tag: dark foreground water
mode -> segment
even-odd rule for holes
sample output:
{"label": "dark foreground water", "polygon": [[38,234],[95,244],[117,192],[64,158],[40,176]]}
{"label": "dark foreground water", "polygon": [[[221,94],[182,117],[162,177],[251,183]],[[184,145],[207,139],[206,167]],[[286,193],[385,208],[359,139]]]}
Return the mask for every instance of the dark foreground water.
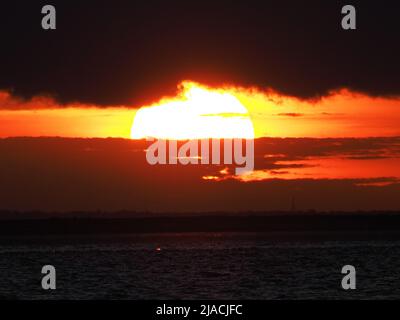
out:
{"label": "dark foreground water", "polygon": [[[203,233],[199,234],[159,234],[119,237],[104,237],[60,239],[54,237],[11,240],[3,240],[0,244],[0,298],[17,299],[319,299],[400,299],[400,241],[278,241],[254,234]],[[57,272],[57,289],[51,292],[41,289],[41,267],[47,264],[55,265]],[[346,264],[355,265],[357,272],[357,290],[345,291],[341,288],[341,267]]]}

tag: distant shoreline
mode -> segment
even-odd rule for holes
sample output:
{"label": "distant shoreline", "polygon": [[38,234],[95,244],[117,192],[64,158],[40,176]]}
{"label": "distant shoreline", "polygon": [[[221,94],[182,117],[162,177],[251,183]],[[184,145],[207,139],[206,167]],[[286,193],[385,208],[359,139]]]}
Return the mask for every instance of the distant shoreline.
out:
{"label": "distant shoreline", "polygon": [[89,217],[73,218],[69,217],[32,219],[14,219],[0,220],[0,238],[11,237],[38,236],[72,236],[148,234],[153,233],[181,233],[216,232],[259,233],[271,238],[298,239],[358,239],[362,240],[375,239],[400,239],[400,212],[374,212],[368,214],[340,213],[324,214],[320,213],[306,214],[302,213],[270,214],[231,214],[180,216],[125,217],[115,218],[106,217],[102,218]]}

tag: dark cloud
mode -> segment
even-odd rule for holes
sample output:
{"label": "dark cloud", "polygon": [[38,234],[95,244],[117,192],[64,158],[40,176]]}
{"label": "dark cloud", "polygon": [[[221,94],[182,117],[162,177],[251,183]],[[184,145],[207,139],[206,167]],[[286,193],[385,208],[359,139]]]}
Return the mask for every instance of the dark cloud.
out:
{"label": "dark cloud", "polygon": [[177,82],[188,79],[213,85],[228,84],[265,88],[270,87],[285,94],[306,98],[315,98],[342,87],[379,96],[396,96],[400,95],[399,68],[400,44],[398,37],[400,8],[398,1],[351,1],[357,10],[357,31],[345,31],[340,28],[341,8],[348,1],[225,1],[120,1],[50,1],[57,9],[57,31],[45,31],[40,28],[41,6],[49,3],[36,0],[27,1],[17,0],[3,3],[0,15],[1,62],[0,89],[9,89],[25,99],[43,93],[54,95],[62,103],[74,101],[104,105],[132,104],[137,106],[166,94],[175,94]]}
{"label": "dark cloud", "polygon": [[[210,211],[289,210],[292,197],[296,196],[296,205],[301,210],[313,209],[324,210],[398,210],[400,186],[398,179],[388,177],[352,179],[303,179],[284,180],[279,178],[285,171],[277,171],[272,168],[275,178],[262,181],[242,182],[232,179],[217,182],[201,180],[202,175],[212,174],[221,169],[214,166],[151,166],[146,163],[144,151],[147,143],[142,141],[115,139],[16,138],[0,139],[0,174],[2,183],[0,185],[0,209],[21,210],[55,210],[59,211],[88,210],[122,210],[183,212]],[[307,144],[310,155],[321,154],[332,148],[334,140],[324,139],[259,139],[256,148],[257,154],[263,153],[261,145],[275,152],[279,151],[287,155],[285,159],[306,156],[299,151]],[[368,143],[374,144],[373,140],[365,139],[339,140],[342,150]],[[390,138],[386,138],[386,145],[390,144]],[[397,143],[398,139],[393,138],[392,143]]]}
{"label": "dark cloud", "polygon": [[319,158],[330,157],[350,159],[361,160],[396,158],[400,158],[400,137],[376,137],[374,138],[325,138],[321,139],[311,138],[260,138],[255,141],[255,147],[256,165],[260,166],[259,169],[265,168],[264,166],[268,164],[274,164],[280,161],[297,161],[306,160],[312,158]]}

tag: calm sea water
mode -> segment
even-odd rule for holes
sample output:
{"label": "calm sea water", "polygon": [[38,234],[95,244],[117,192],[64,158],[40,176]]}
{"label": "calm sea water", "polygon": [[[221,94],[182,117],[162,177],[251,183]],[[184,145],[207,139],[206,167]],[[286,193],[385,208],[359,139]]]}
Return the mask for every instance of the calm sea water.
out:
{"label": "calm sea water", "polygon": [[[22,239],[2,241],[0,245],[0,298],[7,299],[319,299],[400,299],[400,241],[321,241],[317,242],[272,240],[256,234],[203,233],[199,234],[155,234],[139,236],[124,236],[60,239],[55,237]],[[47,264],[55,265],[57,272],[57,290],[49,292],[41,289],[41,267]],[[345,291],[341,288],[341,267],[347,264],[355,265],[357,272],[357,290]]]}

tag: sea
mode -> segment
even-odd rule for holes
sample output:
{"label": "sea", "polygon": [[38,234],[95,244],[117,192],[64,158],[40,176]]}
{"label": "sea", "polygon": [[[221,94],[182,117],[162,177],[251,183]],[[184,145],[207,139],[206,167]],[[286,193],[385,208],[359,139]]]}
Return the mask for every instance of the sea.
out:
{"label": "sea", "polygon": [[[345,240],[341,241],[286,240],[255,233],[162,233],[156,234],[76,236],[66,237],[57,236],[2,238],[0,242],[0,299],[23,300],[87,300],[100,299],[104,300],[193,299],[299,300],[320,299],[400,299],[400,241]],[[46,290],[42,289],[42,267],[50,264],[56,269],[56,290]],[[349,264],[355,268],[356,289],[346,290],[342,286],[342,267]]]}

